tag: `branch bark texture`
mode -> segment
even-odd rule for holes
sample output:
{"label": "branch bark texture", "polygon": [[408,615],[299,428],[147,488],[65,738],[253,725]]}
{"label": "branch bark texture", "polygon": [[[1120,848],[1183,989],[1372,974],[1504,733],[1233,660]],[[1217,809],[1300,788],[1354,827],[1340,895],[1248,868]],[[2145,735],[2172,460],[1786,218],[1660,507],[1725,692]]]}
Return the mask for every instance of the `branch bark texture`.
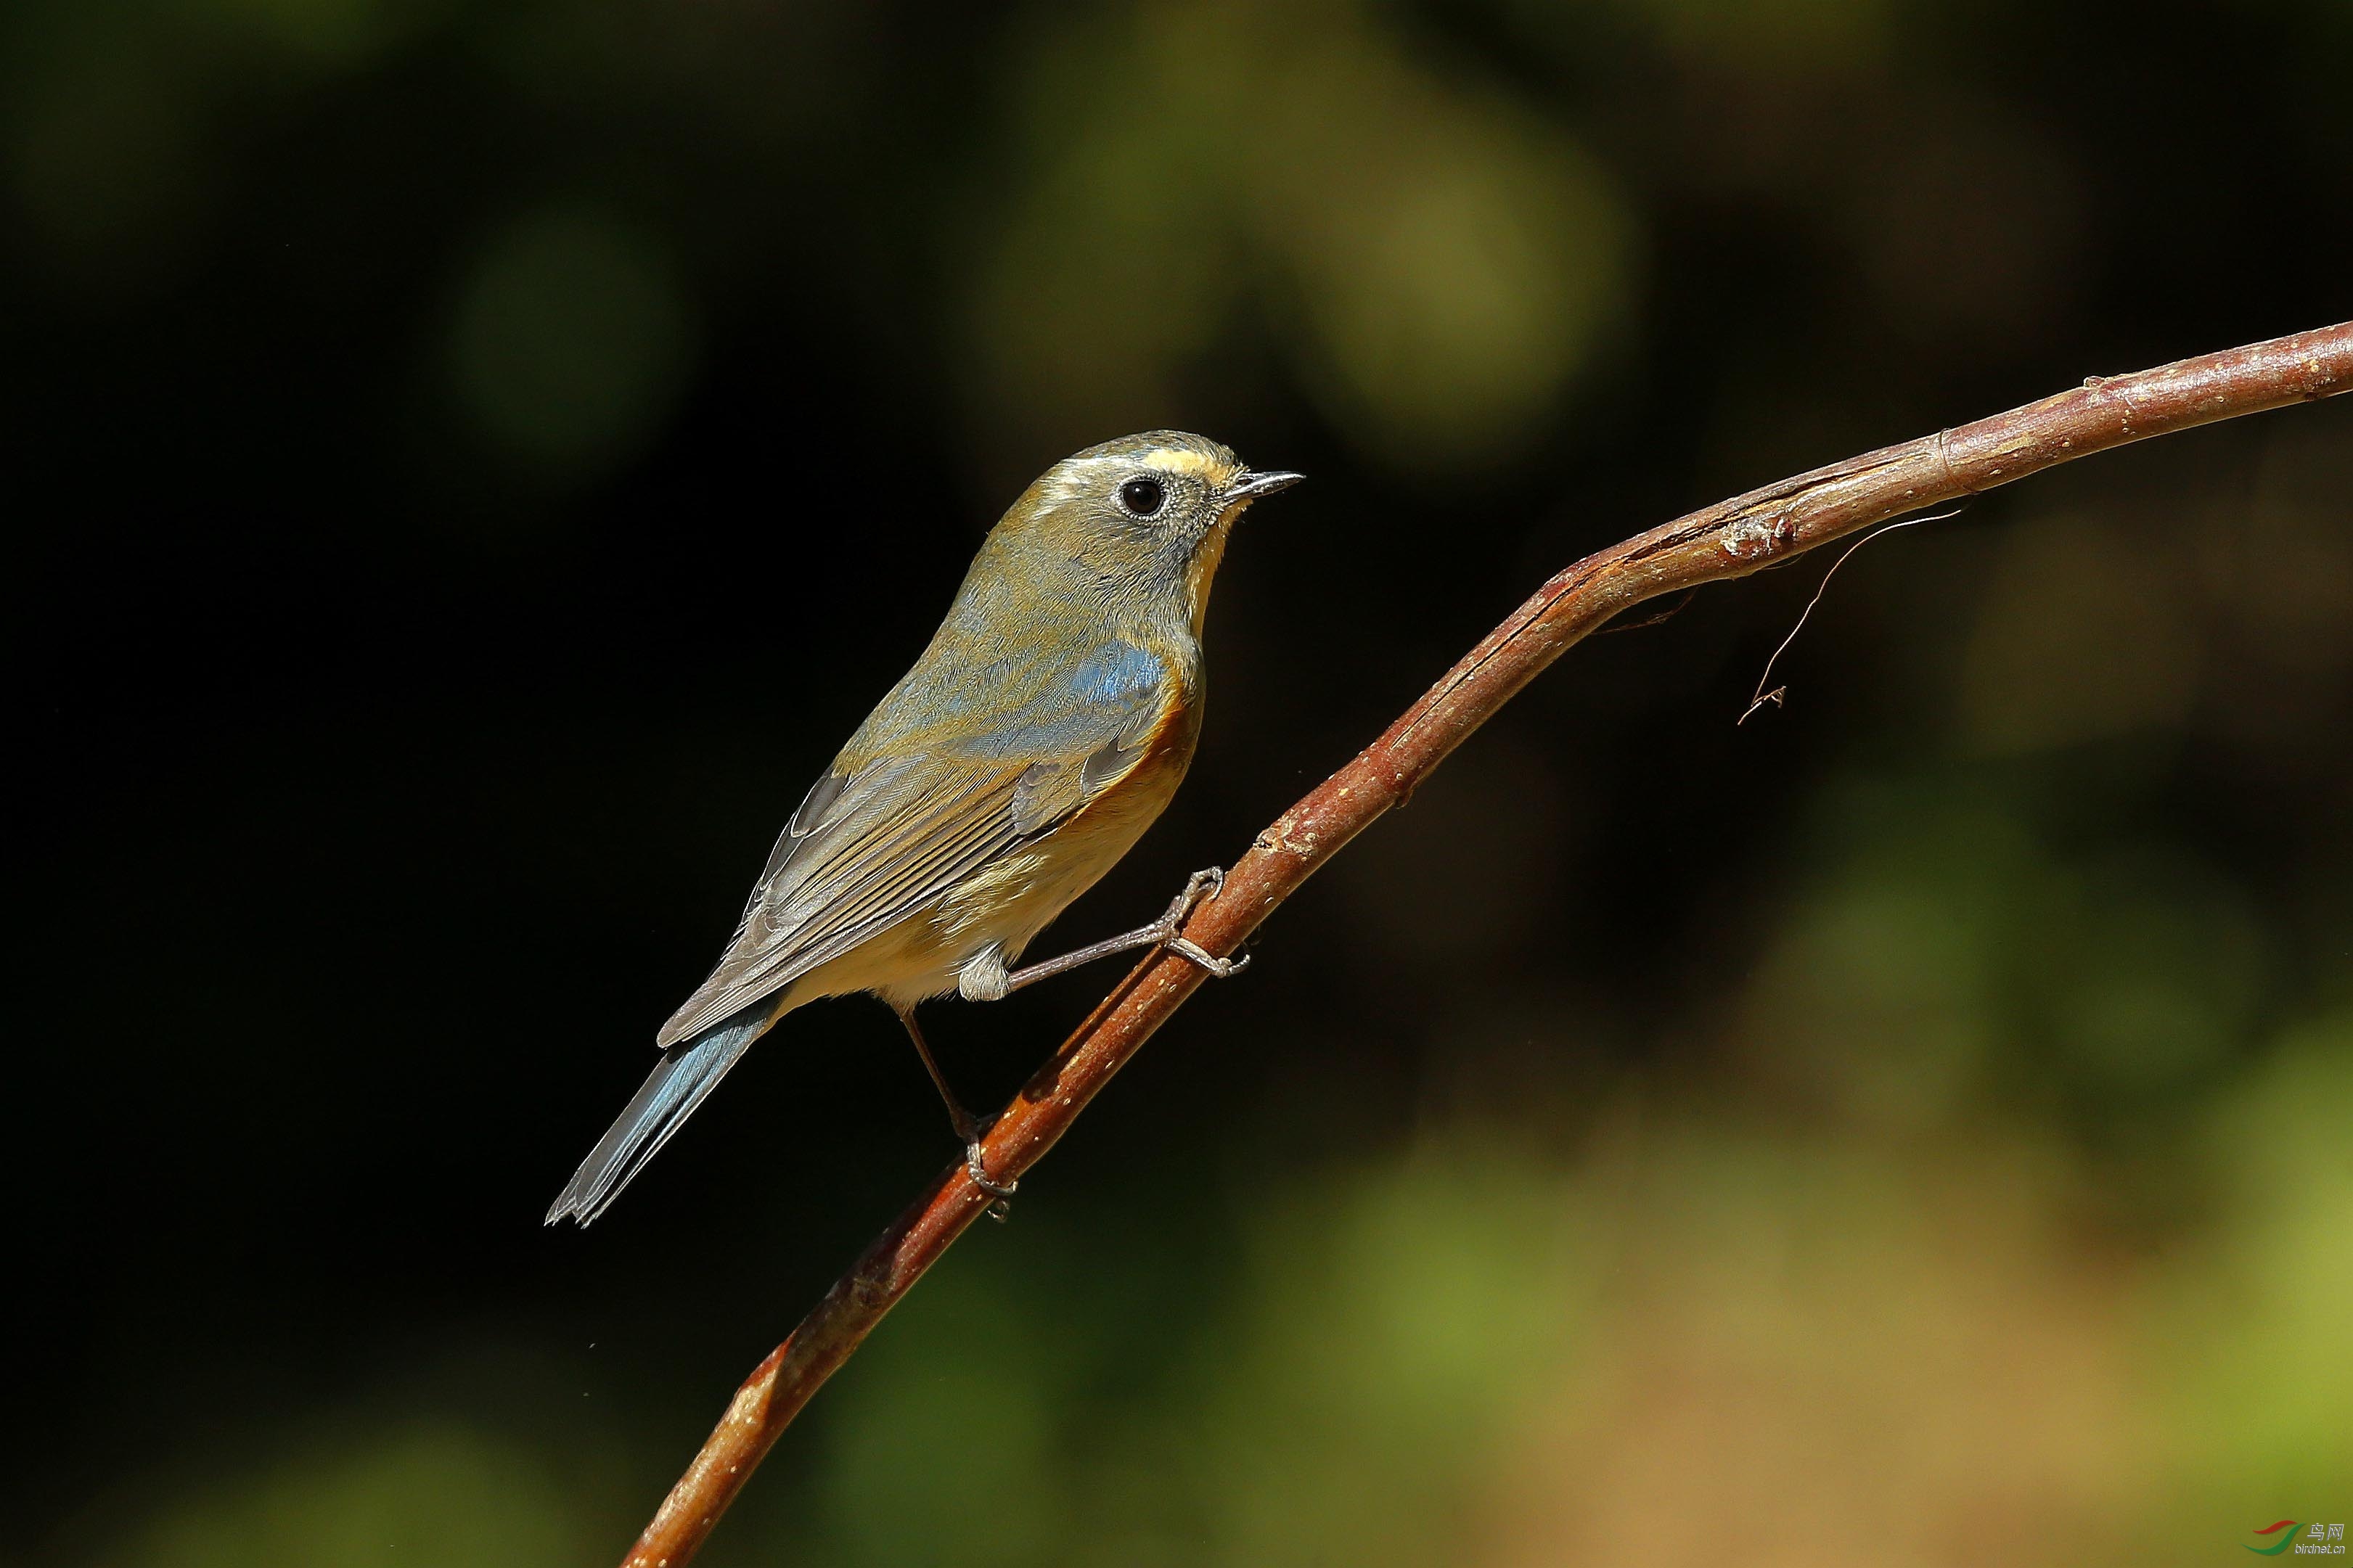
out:
{"label": "branch bark texture", "polygon": [[[1229,954],[1344,846],[1406,797],[1463,741],[1572,645],[1630,606],[1655,596],[1747,574],[1906,512],[2012,482],[2061,463],[2138,440],[2353,389],[2353,321],[2085,384],[2023,407],[1799,475],[1694,512],[1577,562],[1547,582],[1363,752],[1261,832],[1216,899],[1198,908],[1184,934],[1213,954]],[[624,1568],[681,1568],[699,1549],[760,1460],[808,1399],[990,1202],[956,1163],[892,1224],[739,1389],[722,1420],[624,1561]],[[986,1168],[1001,1180],[1017,1177],[1050,1151],[1096,1093],[1205,980],[1198,966],[1158,952],[1132,970],[1023,1089],[987,1138]]]}

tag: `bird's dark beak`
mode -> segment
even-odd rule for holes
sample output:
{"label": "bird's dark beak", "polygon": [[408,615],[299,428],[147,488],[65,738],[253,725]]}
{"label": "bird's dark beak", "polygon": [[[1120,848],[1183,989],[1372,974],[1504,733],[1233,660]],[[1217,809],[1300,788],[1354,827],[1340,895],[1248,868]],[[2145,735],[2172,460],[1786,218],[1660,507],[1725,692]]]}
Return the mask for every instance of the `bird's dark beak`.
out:
{"label": "bird's dark beak", "polygon": [[1290,489],[1306,477],[1297,472],[1250,473],[1225,489],[1222,499],[1227,505],[1252,500]]}

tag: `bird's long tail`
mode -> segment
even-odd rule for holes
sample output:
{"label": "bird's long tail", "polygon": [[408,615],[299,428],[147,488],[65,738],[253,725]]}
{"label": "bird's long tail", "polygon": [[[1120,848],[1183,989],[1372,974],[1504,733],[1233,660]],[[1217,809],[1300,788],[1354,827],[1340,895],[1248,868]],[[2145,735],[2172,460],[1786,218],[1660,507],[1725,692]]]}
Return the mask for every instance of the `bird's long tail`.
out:
{"label": "bird's long tail", "polygon": [[782,1011],[771,1002],[726,1019],[665,1050],[659,1064],[572,1177],[545,1216],[546,1225],[572,1216],[584,1227],[598,1217],[677,1131]]}

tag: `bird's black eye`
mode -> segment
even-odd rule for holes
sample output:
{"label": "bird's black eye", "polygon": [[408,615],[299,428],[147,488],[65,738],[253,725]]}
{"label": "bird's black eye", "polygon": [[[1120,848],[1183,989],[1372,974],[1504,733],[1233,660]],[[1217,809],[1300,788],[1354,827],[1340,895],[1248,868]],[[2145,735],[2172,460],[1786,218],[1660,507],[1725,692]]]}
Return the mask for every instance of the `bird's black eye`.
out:
{"label": "bird's black eye", "polygon": [[1139,477],[1127,481],[1121,486],[1118,493],[1121,503],[1131,513],[1140,518],[1155,517],[1165,506],[1166,498],[1165,488],[1156,479]]}

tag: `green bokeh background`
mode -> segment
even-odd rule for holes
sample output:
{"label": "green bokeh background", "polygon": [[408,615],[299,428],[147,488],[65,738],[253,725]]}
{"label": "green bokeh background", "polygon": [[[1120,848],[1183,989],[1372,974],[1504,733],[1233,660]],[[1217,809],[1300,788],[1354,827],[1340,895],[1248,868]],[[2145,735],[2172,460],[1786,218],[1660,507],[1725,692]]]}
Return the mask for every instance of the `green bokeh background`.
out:
{"label": "green bokeh background", "polygon": [[[2353,314],[2353,6],[1849,0],[915,5],[618,0],[25,0],[0,17],[0,324],[15,537],[5,586],[17,737],[7,1248],[23,1327],[5,1361],[6,1568],[562,1564],[615,1559],[750,1366],[951,1151],[921,1073],[881,1010],[849,1001],[796,1016],[594,1231],[542,1232],[539,1212],[645,1068],[651,1028],[702,974],[782,817],[928,631],[996,510],[1056,456],[1138,426],[1197,427],[1314,482],[1251,515],[1219,585],[1207,743],[1178,805],[1056,937],[1124,928],[1351,754],[1539,579],[1581,552],[1728,492],[2107,374]],[[1276,918],[1248,978],[1202,994],[1027,1184],[1011,1225],[967,1237],[790,1432],[703,1560],[717,1565],[2232,1563],[2260,1524],[2353,1514],[2353,405],[2335,404],[2172,438],[2044,477],[1856,556],[1776,670],[1788,703],[1734,724],[1827,560],[1705,594],[1664,626],[1582,647]],[[930,1030],[973,1099],[1008,1093],[1111,976],[937,1011]]]}

